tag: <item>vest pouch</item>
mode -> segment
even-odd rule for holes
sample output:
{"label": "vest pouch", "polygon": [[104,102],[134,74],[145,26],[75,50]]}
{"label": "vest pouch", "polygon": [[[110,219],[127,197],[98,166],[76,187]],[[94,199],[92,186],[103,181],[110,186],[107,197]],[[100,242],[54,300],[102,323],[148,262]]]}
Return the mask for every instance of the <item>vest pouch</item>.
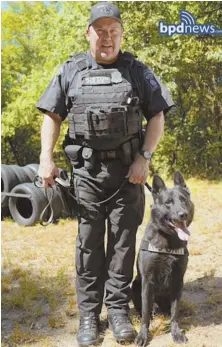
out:
{"label": "vest pouch", "polygon": [[[111,111],[111,116],[110,116],[112,124],[116,122],[119,128],[118,127],[120,134],[122,133],[125,136],[129,135],[128,134],[127,116],[127,114],[128,106],[126,106],[122,105],[124,106],[112,107],[111,106],[110,113]],[[118,123],[117,123],[117,119],[118,119]]]}
{"label": "vest pouch", "polygon": [[79,145],[69,145],[64,148],[64,151],[66,155],[70,161],[72,165],[76,168],[80,166],[81,166],[80,151],[82,147]]}
{"label": "vest pouch", "polygon": [[95,164],[95,153],[94,153],[92,148],[84,147],[82,151],[82,156],[84,160],[84,167],[88,170],[92,170],[94,168]]}

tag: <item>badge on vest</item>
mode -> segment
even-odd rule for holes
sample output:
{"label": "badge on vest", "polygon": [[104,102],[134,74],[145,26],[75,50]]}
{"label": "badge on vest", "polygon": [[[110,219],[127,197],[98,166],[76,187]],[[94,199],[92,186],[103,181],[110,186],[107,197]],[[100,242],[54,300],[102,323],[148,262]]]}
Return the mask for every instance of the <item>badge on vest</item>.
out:
{"label": "badge on vest", "polygon": [[90,70],[87,75],[83,77],[82,85],[109,85],[115,83],[121,83],[123,79],[122,80],[122,76],[120,72],[113,69],[103,69],[100,70]]}
{"label": "badge on vest", "polygon": [[144,72],[144,77],[147,83],[149,84],[153,91],[158,90],[156,89],[160,89],[160,84],[158,82],[150,69],[146,69]]}

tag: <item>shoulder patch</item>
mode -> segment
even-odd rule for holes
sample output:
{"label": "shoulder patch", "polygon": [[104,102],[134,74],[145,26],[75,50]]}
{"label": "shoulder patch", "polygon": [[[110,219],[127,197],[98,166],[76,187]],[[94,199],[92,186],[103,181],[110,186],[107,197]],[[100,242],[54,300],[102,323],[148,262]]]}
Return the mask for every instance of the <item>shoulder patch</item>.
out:
{"label": "shoulder patch", "polygon": [[161,88],[160,84],[159,83],[150,69],[146,69],[144,72],[144,77],[146,82],[149,84],[153,91],[157,91],[156,90]]}

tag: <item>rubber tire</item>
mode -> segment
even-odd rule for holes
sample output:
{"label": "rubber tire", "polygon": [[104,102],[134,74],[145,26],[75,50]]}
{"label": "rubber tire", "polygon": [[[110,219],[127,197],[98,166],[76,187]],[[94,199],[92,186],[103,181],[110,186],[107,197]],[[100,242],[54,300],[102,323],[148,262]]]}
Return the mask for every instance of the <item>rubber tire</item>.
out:
{"label": "rubber tire", "polygon": [[36,176],[38,174],[39,164],[33,163],[27,165],[24,167],[31,169],[35,174]]}
{"label": "rubber tire", "polygon": [[[11,167],[10,165],[2,164],[1,167],[1,192],[11,192],[12,189],[18,184],[19,184],[19,180],[15,172]],[[8,201],[9,197],[1,195],[1,208],[9,206],[8,205]]]}
{"label": "rubber tire", "polygon": [[41,213],[47,204],[47,200],[45,196],[43,188],[38,188],[32,183],[24,183],[20,184],[13,188],[12,193],[31,194],[31,199],[27,198],[11,197],[9,199],[9,209],[12,217],[17,223],[21,225],[30,226],[36,223],[39,219]]}
{"label": "rubber tire", "polygon": [[10,215],[9,207],[7,206],[3,206],[5,207],[1,207],[1,219],[2,221],[5,217],[9,217]]}
{"label": "rubber tire", "polygon": [[28,166],[24,166],[23,169],[25,173],[28,177],[30,182],[33,182],[35,178],[37,175],[37,173],[29,167]]}
{"label": "rubber tire", "polygon": [[10,165],[11,169],[14,170],[15,173],[18,178],[20,184],[28,182],[32,182],[31,181],[29,177],[25,171],[24,168],[17,165]]}

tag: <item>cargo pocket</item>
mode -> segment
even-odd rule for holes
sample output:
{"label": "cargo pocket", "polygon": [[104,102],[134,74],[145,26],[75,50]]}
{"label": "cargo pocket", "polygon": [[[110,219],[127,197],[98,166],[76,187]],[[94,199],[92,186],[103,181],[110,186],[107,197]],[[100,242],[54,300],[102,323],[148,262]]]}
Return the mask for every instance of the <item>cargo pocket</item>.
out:
{"label": "cargo pocket", "polygon": [[96,202],[97,198],[95,194],[87,191],[87,187],[82,186],[80,177],[74,177],[74,183],[75,195],[77,200],[79,213],[79,216],[87,220],[95,220],[99,219],[100,215],[99,210],[100,210],[100,206],[94,205],[90,202]]}

